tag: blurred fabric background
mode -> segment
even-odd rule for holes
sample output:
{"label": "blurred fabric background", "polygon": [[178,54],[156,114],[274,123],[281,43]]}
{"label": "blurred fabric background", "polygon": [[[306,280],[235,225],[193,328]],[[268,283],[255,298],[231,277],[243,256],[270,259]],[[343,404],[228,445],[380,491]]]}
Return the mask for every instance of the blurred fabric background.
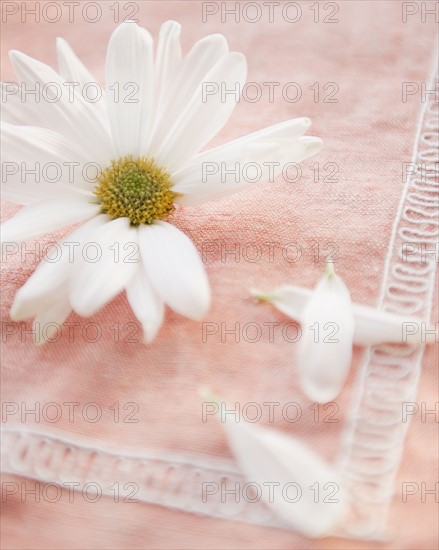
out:
{"label": "blurred fabric background", "polygon": [[[92,2],[100,8],[77,6],[72,23],[65,2],[49,2],[60,7],[61,18],[55,23],[52,10],[37,22],[29,12],[24,18],[24,8],[42,10],[47,2],[2,2],[2,81],[15,81],[7,52],[14,48],[56,67],[55,38],[61,35],[103,84],[107,42],[113,29],[130,13],[156,38],[161,23],[169,18],[181,22],[183,51],[187,52],[195,41],[210,33],[224,33],[231,49],[245,53],[249,64],[248,80],[264,91],[258,102],[251,101],[256,91],[248,89],[248,100],[241,100],[230,120],[211,146],[293,117],[308,116],[314,121],[308,133],[324,139],[324,150],[302,165],[302,175],[294,184],[279,178],[219,201],[194,208],[178,208],[173,222],[193,239],[203,256],[212,287],[213,305],[204,322],[218,328],[217,334],[205,335],[206,327],[167,311],[166,322],[154,343],[148,347],[128,341],[135,319],[122,294],[91,319],[70,318],[79,328],[72,342],[66,330],[57,342],[36,348],[28,335],[23,342],[19,334],[3,336],[2,401],[28,405],[65,402],[98,403],[104,413],[98,422],[90,422],[80,413],[70,422],[66,411],[56,424],[29,416],[24,424],[16,414],[3,423],[4,430],[32,429],[43,438],[49,435],[94,449],[109,448],[117,455],[180,455],[233,461],[220,423],[211,418],[202,423],[199,387],[208,386],[230,403],[297,402],[305,411],[299,423],[289,423],[277,418],[276,428],[299,437],[332,462],[342,453],[342,434],[349,426],[357,397],[354,388],[366,351],[356,347],[350,378],[338,400],[337,423],[315,422],[312,410],[298,387],[291,343],[282,338],[281,328],[290,320],[267,305],[258,304],[247,294],[250,287],[268,289],[286,283],[312,288],[324,271],[326,255],[336,250],[337,270],[348,286],[355,302],[376,306],[396,258],[386,259],[405,190],[403,163],[411,163],[426,98],[421,95],[422,84],[430,86],[437,43],[436,16],[423,12],[422,3],[434,8],[434,2],[358,1],[278,3],[271,22],[266,4],[257,22],[247,2],[197,2],[185,1]],[[432,549],[437,547],[437,496],[420,492],[403,501],[401,489],[403,482],[434,489],[437,478],[437,424],[433,415],[414,414],[408,431],[401,466],[397,471],[385,542],[373,542],[334,538],[310,541],[291,531],[191,513],[190,500],[176,509],[159,504],[161,490],[164,495],[175,481],[170,472],[157,486],[156,504],[116,502],[109,496],[90,503],[79,497],[71,499],[66,490],[56,504],[19,492],[2,502],[2,546],[9,549],[28,548],[150,548],[371,549]],[[15,292],[37,266],[31,253],[25,263],[9,257],[3,264],[2,321],[8,327],[10,306]],[[437,401],[437,346],[429,346],[423,358],[416,403],[433,410]],[[48,458],[33,478],[5,473],[2,482],[24,483],[28,489],[34,481],[51,479],[69,453]],[[115,422],[114,403],[127,415],[126,403],[135,403],[137,423]],[[100,324],[102,337],[90,343],[81,333],[87,322]],[[302,97],[293,103],[281,94],[288,82],[298,84]],[[247,323],[256,323],[264,332],[256,343],[242,332]],[[31,463],[45,455],[40,443],[21,458]],[[402,99],[403,83],[416,83],[419,91]],[[71,464],[71,480],[79,478],[87,464]],[[20,207],[3,202],[3,220],[11,216]],[[266,323],[280,323],[271,342]],[[278,82],[271,102],[265,82]],[[292,262],[294,243],[301,251],[300,259]],[[200,486],[194,484],[192,498],[201,499]],[[262,256],[254,262],[251,247],[256,246]],[[98,483],[106,460],[95,470]],[[293,4],[286,13],[293,24],[281,16],[286,5]],[[432,318],[437,319],[437,285]],[[224,10],[237,9],[240,16],[226,14]],[[223,331],[237,329],[238,338]],[[52,243],[60,234],[46,238]]]}

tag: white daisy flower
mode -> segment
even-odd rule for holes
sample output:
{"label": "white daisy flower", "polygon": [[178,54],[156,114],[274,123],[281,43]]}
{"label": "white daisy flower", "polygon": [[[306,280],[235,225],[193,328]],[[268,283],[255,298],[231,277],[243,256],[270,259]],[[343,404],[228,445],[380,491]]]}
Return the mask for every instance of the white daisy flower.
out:
{"label": "white daisy flower", "polygon": [[300,376],[300,383],[303,391],[308,398],[319,403],[326,403],[335,399],[340,393],[348,375],[351,364],[353,345],[372,346],[383,344],[405,344],[416,346],[433,341],[434,329],[429,323],[418,318],[401,316],[363,305],[352,303],[349,291],[342,279],[335,273],[333,264],[328,264],[326,275],[321,279],[313,291],[290,285],[284,285],[268,293],[251,289],[251,294],[261,300],[268,301],[289,317],[298,321],[301,325],[302,331],[295,358]]}
{"label": "white daisy flower", "polygon": [[[84,95],[96,81],[63,39],[57,41],[59,72],[21,52],[11,51],[10,56],[19,84],[18,93],[10,94],[10,84],[2,85],[5,96],[2,131],[4,168],[3,198],[26,206],[2,226],[2,241],[8,242],[24,241],[81,222],[39,266],[16,295],[11,310],[11,317],[15,322],[34,316],[34,322],[62,324],[72,310],[84,317],[91,316],[124,289],[134,313],[143,326],[145,343],[152,341],[162,323],[165,304],[179,314],[195,320],[202,319],[210,306],[210,288],[203,264],[192,241],[168,221],[176,204],[195,205],[239,191],[250,184],[249,179],[236,182],[234,175],[225,175],[219,170],[206,181],[202,168],[213,163],[234,166],[238,163],[257,162],[261,169],[260,182],[280,174],[286,162],[298,162],[316,153],[321,148],[321,139],[303,136],[311,121],[305,118],[287,121],[210,150],[198,153],[226,123],[237,103],[234,94],[215,94],[203,98],[206,83],[229,90],[244,84],[246,76],[246,60],[242,54],[230,51],[223,35],[211,35],[197,42],[184,58],[181,53],[179,23],[168,21],[162,25],[155,55],[151,35],[131,21],[120,25],[110,38],[105,67],[106,87],[101,100],[93,102]],[[92,262],[83,252],[88,242],[94,243],[101,256]],[[37,103],[29,93],[23,103],[23,91],[41,89],[44,97]],[[24,177],[23,170],[40,166],[38,177]],[[62,166],[62,178],[56,179],[50,169]],[[134,245],[129,261],[120,257]],[[59,89],[69,91],[56,100]],[[95,178],[89,176],[90,166],[95,169]]]}

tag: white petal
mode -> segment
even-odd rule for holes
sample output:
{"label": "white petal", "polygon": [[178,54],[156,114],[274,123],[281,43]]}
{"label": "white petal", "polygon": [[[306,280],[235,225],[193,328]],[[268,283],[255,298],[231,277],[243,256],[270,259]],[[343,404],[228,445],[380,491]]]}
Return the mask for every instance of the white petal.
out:
{"label": "white petal", "polygon": [[174,171],[187,162],[225,125],[237,103],[237,99],[234,94],[229,94],[225,97],[218,93],[203,102],[203,84],[208,83],[213,83],[219,86],[223,85],[228,89],[237,86],[240,91],[246,77],[246,59],[241,53],[232,52],[223,56],[205,77],[205,81],[200,83],[187,105],[170,129],[166,138],[156,155],[158,163],[166,167],[170,172]]}
{"label": "white petal", "polygon": [[18,81],[26,85],[28,89],[35,88],[42,90],[48,85],[46,92],[49,101],[42,96],[38,102],[38,108],[44,120],[44,126],[67,137],[71,142],[76,143],[84,155],[89,155],[92,160],[101,164],[108,164],[112,157],[111,142],[106,128],[102,126],[102,121],[92,103],[85,100],[79,91],[75,90],[72,102],[66,89],[65,82],[52,68],[18,51],[10,51],[11,63],[17,76]]}
{"label": "white petal", "polygon": [[169,223],[160,221],[148,226],[139,226],[139,242],[142,260],[145,266],[146,271],[155,291],[163,301],[179,314],[195,320],[201,320],[207,312],[210,306],[210,289],[206,273],[199,254],[191,240],[183,233]]}
{"label": "white petal", "polygon": [[[103,127],[105,127],[109,135],[109,123],[106,111],[105,102],[105,95],[101,87],[94,76],[88,70],[76,55],[68,43],[61,38],[57,38],[56,44],[57,48],[58,63],[60,76],[68,83],[79,83],[81,87],[79,91],[83,96],[88,97],[88,93],[93,99],[90,103],[90,107],[95,109]],[[98,100],[94,102],[95,90],[99,90],[100,96],[97,95]],[[90,84],[92,88],[89,92]]]}
{"label": "white petal", "polygon": [[[25,94],[26,86],[11,82],[1,82],[1,104],[2,108],[1,117],[2,123],[44,126],[44,118],[39,107],[35,94]],[[21,100],[25,97],[25,101]]]}
{"label": "white petal", "polygon": [[87,160],[74,145],[60,134],[44,128],[21,126],[5,123],[1,125],[2,153],[2,198],[22,204],[27,204],[47,198],[92,196],[92,182],[84,180],[83,173]]}
{"label": "white petal", "polygon": [[320,139],[302,135],[310,125],[310,120],[306,118],[300,118],[281,123],[251,134],[196,156],[190,164],[172,175],[175,192],[183,194],[176,202],[187,205],[199,204],[208,200],[217,199],[256,184],[274,180],[287,167],[288,163],[299,162],[315,153],[322,143]]}
{"label": "white petal", "polygon": [[141,261],[138,269],[126,287],[127,299],[134,313],[141,324],[143,329],[145,343],[151,343],[154,339],[163,322],[164,310],[164,304],[154,291],[143,267]]}
{"label": "white petal", "polygon": [[36,316],[33,323],[34,335],[34,342],[37,344],[43,344],[53,338],[57,333],[61,326],[70,314],[72,310],[68,298],[67,289],[67,285],[64,285],[64,288],[59,292],[52,295],[53,299],[52,303],[46,305]]}
{"label": "white petal", "polygon": [[[366,346],[373,346],[386,343],[407,343],[414,346],[434,340],[433,334],[427,335],[426,330],[434,330],[433,326],[427,321],[414,317],[401,316],[360,304],[353,304],[355,323],[353,340],[355,345]],[[291,318],[303,323],[303,313],[312,295],[311,290],[290,285],[284,285],[270,292],[265,292],[254,290],[250,292],[257,298],[271,303],[279,310]]]}
{"label": "white petal", "polygon": [[[201,82],[205,81],[206,74],[211,70],[218,60],[228,52],[228,46],[224,36],[217,34],[203,38],[195,44],[181,63],[176,63],[177,67],[174,73],[170,73],[166,83],[166,87],[161,89],[160,96],[155,106],[160,110],[156,115],[156,120],[151,147],[151,155],[155,156],[166,140],[171,128],[187,106]],[[174,59],[180,54],[174,54]]]}
{"label": "white petal", "polygon": [[76,55],[68,43],[63,38],[57,38],[56,43],[59,72],[60,76],[67,82],[76,82],[83,86],[91,82],[97,82],[97,81]]}
{"label": "white petal", "polygon": [[88,242],[93,231],[107,222],[109,218],[105,215],[100,215],[88,221],[66,236],[58,243],[49,249],[47,255],[40,263],[34,272],[16,294],[10,312],[11,319],[17,322],[42,312],[62,290],[66,286],[74,264],[82,254],[84,243]]}
{"label": "white petal", "polygon": [[311,290],[289,285],[284,285],[271,292],[265,292],[257,290],[251,290],[251,294],[257,298],[264,301],[268,301],[284,314],[297,321],[302,322],[303,318],[303,314],[306,308],[307,303],[310,301],[312,294]]}
{"label": "white petal", "polygon": [[[331,534],[343,520],[348,506],[347,496],[337,472],[309,447],[297,439],[277,431],[245,422],[237,422],[229,420],[230,414],[223,424],[228,437],[228,441],[242,472],[248,483],[257,483],[265,503],[282,519],[299,533],[312,538]],[[278,483],[274,488],[270,502],[268,485]],[[334,492],[332,499],[325,498],[328,492]],[[317,487],[319,492],[315,499]]]}
{"label": "white petal", "polygon": [[155,109],[160,109],[160,104],[172,79],[180,68],[182,61],[182,56],[180,40],[181,25],[175,21],[170,20],[163,23],[160,29],[160,33],[157,48],[155,63]]}
{"label": "white petal", "polygon": [[[182,65],[182,54],[180,40],[181,25],[175,21],[170,20],[161,25],[158,43],[155,58],[154,68],[155,72],[154,77],[154,103],[152,111],[151,128],[155,128],[156,124],[160,124],[160,114],[168,96],[168,92]],[[151,131],[151,137],[152,139],[156,130]],[[177,97],[174,97],[174,103],[178,102]],[[151,156],[152,151],[148,150]]]}
{"label": "white petal", "polygon": [[320,138],[312,136],[305,136],[300,139],[301,143],[305,146],[304,156],[299,160],[304,160],[318,153],[321,149],[323,145],[323,141]]}
{"label": "white petal", "polygon": [[110,221],[99,227],[89,235],[88,243],[94,243],[92,252],[83,254],[74,265],[74,271],[70,279],[69,295],[72,306],[76,313],[84,317],[91,316],[125,288],[137,269],[139,260],[137,252],[137,229],[131,226],[128,218],[119,218]]}
{"label": "white petal", "polygon": [[355,321],[349,291],[338,275],[334,274],[323,278],[314,291],[303,312],[302,327],[302,333],[297,352],[297,360],[301,378],[301,385],[304,392],[311,400],[323,403],[331,401],[338,396],[349,372],[352,356],[353,337]]}
{"label": "white petal", "polygon": [[[413,346],[417,346],[423,343],[434,342],[433,326],[428,322],[418,318],[401,316],[366,306],[362,305],[354,304],[355,325],[354,340],[355,344],[363,346],[372,346],[385,343],[406,343]],[[428,335],[426,331],[431,331]]]}
{"label": "white petal", "polygon": [[88,219],[98,214],[100,210],[100,205],[89,203],[83,199],[73,198],[50,199],[32,204],[23,208],[14,216],[1,225],[1,238],[2,242],[15,242],[25,241],[56,230]]}
{"label": "white petal", "polygon": [[145,153],[151,131],[154,79],[153,56],[153,42],[149,33],[132,22],[126,22],[119,26],[111,36],[108,47],[106,63],[106,83],[107,93],[106,98],[116,156],[132,155],[137,156]]}

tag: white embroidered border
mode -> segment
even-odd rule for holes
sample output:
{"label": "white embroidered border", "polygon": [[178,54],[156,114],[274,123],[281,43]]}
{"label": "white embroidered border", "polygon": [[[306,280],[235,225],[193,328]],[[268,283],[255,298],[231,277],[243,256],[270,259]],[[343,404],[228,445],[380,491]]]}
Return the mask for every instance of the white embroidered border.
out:
{"label": "white embroidered border", "polygon": [[[136,483],[139,489],[134,497],[141,501],[208,516],[280,528],[286,528],[261,502],[252,503],[242,499],[238,504],[230,500],[222,503],[220,498],[202,499],[202,482],[226,483],[228,488],[237,483],[244,485],[245,480],[231,461],[205,457],[143,454],[139,456],[97,447],[77,438],[69,442],[65,435],[33,433],[20,427],[3,429],[1,471],[61,485],[65,482],[98,483],[105,495],[114,496],[110,488],[112,483]],[[353,422],[345,434],[341,466],[353,496],[353,515],[349,525],[340,535],[352,538],[369,538],[382,539],[385,535],[388,508],[394,493],[395,478],[401,457],[407,424],[402,423],[402,402],[415,399],[423,354],[423,350],[409,351],[382,346],[365,352],[354,402],[356,409],[352,414]],[[436,245],[438,211],[436,150],[438,126],[438,105],[430,96],[421,118],[413,158],[414,163],[426,163],[431,172],[415,174],[406,184],[395,223],[385,267],[385,274],[378,307],[400,313],[408,313],[429,319],[436,265],[415,257],[409,262],[402,262],[402,242]]]}
{"label": "white embroidered border", "polygon": [[[345,443],[342,449],[342,470],[349,487],[353,505],[352,516],[345,529],[345,536],[376,539],[386,538],[386,527],[390,503],[395,494],[401,493],[394,483],[401,459],[408,422],[403,422],[403,402],[415,402],[424,349],[416,349],[381,346],[366,350],[361,367],[358,386],[353,402],[357,404],[352,415],[352,424],[344,435]],[[439,204],[439,155],[438,150],[439,106],[432,93],[424,105],[419,124],[412,161],[419,169],[408,180],[404,189],[394,227],[385,266],[385,272],[378,307],[394,313],[413,315],[426,320],[430,320],[435,279],[438,248]],[[403,252],[403,243],[413,243],[409,250],[410,254]],[[429,89],[433,88],[438,78],[436,70]],[[426,256],[427,251],[435,252]]]}
{"label": "white embroidered border", "polygon": [[[44,484],[55,484],[67,491],[72,490],[83,492],[87,484],[91,484],[105,496],[113,498],[117,496],[128,505],[134,500],[168,507],[211,517],[226,519],[237,519],[244,522],[281,528],[285,527],[261,501],[250,502],[251,492],[247,500],[241,497],[236,503],[233,496],[226,499],[220,498],[221,490],[215,495],[203,494],[203,483],[224,483],[227,489],[242,488],[246,482],[232,461],[218,458],[166,453],[136,453],[97,446],[96,442],[75,436],[69,439],[66,435],[47,431],[42,433],[17,426],[2,429],[1,466],[3,472],[38,480]],[[46,489],[40,488],[40,493],[45,494]],[[115,484],[119,484],[116,494]]]}

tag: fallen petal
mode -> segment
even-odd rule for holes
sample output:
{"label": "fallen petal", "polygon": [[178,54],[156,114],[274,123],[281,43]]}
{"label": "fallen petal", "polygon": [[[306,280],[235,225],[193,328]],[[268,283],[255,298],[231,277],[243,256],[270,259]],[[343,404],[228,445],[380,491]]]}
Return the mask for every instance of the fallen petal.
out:
{"label": "fallen petal", "polygon": [[290,285],[284,285],[271,292],[265,292],[254,289],[250,289],[250,294],[261,301],[267,301],[274,305],[280,311],[295,320],[301,322],[303,317],[303,313],[312,295],[312,291],[302,288]]}
{"label": "fallen petal", "polygon": [[304,310],[302,316],[302,334],[297,351],[297,361],[301,379],[301,385],[304,392],[311,400],[324,403],[334,400],[339,394],[347,377],[351,363],[354,327],[355,322],[350,295],[346,286],[340,277],[334,273],[323,278],[318,284]]}
{"label": "fallen petal", "polygon": [[[353,304],[353,308],[355,320],[354,337],[354,344],[362,346],[372,346],[387,343],[399,344],[404,343],[414,346],[437,341],[438,330],[430,322],[414,317],[402,316],[371,307],[359,304]],[[301,323],[306,306],[313,294],[311,290],[290,285],[284,285],[270,292],[251,290],[251,294],[260,300],[269,302],[280,311]]]}
{"label": "fallen petal", "polygon": [[[281,518],[296,531],[306,536],[315,538],[327,535],[333,532],[343,519],[348,507],[347,494],[336,471],[309,447],[297,439],[273,429],[234,420],[230,420],[223,423],[229,444],[241,470],[248,483],[256,483],[261,489],[261,499]],[[274,488],[271,493],[267,489],[270,485]]]}
{"label": "fallen petal", "polygon": [[[429,323],[418,318],[412,317],[405,317],[362,305],[355,304],[354,307],[354,313],[356,321],[356,325],[354,335],[354,343],[363,346],[371,346],[386,343],[393,343],[397,344],[406,343],[412,346],[418,346],[424,343],[433,342],[439,333],[437,329],[434,335],[435,328]],[[427,338],[427,331],[431,331],[430,332]]]}

